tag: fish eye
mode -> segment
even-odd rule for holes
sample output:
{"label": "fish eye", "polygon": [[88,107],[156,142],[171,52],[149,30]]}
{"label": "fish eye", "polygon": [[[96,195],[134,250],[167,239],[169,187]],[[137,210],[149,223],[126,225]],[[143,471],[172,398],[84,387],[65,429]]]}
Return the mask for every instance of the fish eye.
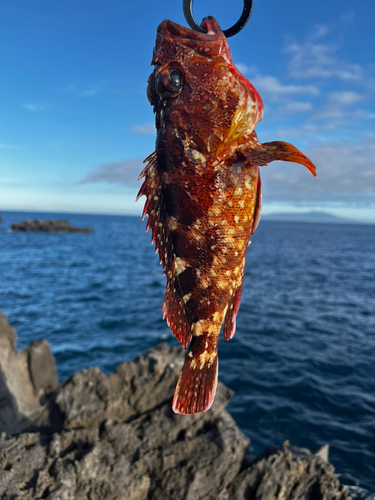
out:
{"label": "fish eye", "polygon": [[156,86],[159,92],[163,95],[169,95],[175,97],[179,94],[182,89],[182,75],[178,70],[174,69],[165,69],[159,73],[156,79]]}
{"label": "fish eye", "polygon": [[181,77],[180,73],[176,70],[172,70],[170,73],[169,78],[169,86],[172,87],[177,90],[180,89],[181,85]]}

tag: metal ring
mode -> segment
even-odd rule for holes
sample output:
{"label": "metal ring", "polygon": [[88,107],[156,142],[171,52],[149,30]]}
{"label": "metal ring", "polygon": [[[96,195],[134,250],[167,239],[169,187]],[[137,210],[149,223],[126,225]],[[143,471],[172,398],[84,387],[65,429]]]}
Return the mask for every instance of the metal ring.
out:
{"label": "metal ring", "polygon": [[[240,32],[244,28],[248,21],[251,15],[252,11],[253,4],[253,0],[244,0],[244,6],[243,11],[238,21],[230,28],[226,30],[223,30],[224,35],[228,38]],[[183,11],[185,19],[191,29],[203,33],[207,33],[207,31],[197,24],[193,16],[192,9],[194,0],[183,0]]]}

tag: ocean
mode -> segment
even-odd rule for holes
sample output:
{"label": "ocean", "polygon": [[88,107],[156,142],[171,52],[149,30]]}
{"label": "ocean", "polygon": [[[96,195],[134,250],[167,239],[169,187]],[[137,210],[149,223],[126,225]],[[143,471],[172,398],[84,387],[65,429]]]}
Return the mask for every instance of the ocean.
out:
{"label": "ocean", "polygon": [[[257,454],[288,439],[293,445],[315,449],[328,442],[330,446],[330,458],[341,481],[351,487],[353,498],[375,499],[375,226],[366,225],[306,223],[261,221],[248,250],[244,287],[235,336],[228,343],[222,338],[219,344],[219,379],[236,392],[228,408],[241,429],[251,440],[250,453]],[[108,375],[121,362],[129,360],[162,341],[177,345],[162,316],[165,279],[141,217],[3,212],[0,227],[0,307],[17,331],[20,350],[37,338],[45,338],[51,343],[61,381],[83,367],[98,366]],[[93,234],[11,233],[10,223],[35,218],[67,218],[73,225],[93,227]]]}

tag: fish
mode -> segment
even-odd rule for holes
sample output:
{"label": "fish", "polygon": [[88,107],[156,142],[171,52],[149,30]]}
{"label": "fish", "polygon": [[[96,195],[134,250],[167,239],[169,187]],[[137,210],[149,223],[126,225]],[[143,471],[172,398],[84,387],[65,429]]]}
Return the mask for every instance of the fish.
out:
{"label": "fish", "polygon": [[289,143],[279,141],[259,143],[254,127],[263,117],[263,103],[256,89],[233,64],[228,42],[217,21],[210,15],[202,20],[201,27],[208,33],[200,33],[165,19],[158,27],[152,62],[154,68],[148,80],[147,96],[155,114],[156,136],[156,149],[145,161],[146,165],[138,179],[145,178],[136,199],[146,196],[142,219],[147,215],[146,231],[152,229],[152,239],[166,278],[165,296],[162,311],[173,334],[187,352],[174,394],[172,407],[175,413],[189,414],[207,411],[213,403],[218,381],[218,341],[221,328],[226,341],[234,336],[241,297],[247,249],[251,237],[259,223],[262,199],[259,168],[275,160],[280,160],[302,164],[315,176],[317,168],[303,153]]}

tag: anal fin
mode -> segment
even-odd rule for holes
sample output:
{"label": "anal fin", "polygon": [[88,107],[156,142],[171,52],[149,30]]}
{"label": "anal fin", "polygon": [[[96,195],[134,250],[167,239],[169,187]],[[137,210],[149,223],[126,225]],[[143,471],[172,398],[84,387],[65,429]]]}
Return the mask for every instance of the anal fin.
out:
{"label": "anal fin", "polygon": [[225,316],[224,320],[223,333],[225,340],[230,340],[234,335],[236,327],[236,317],[239,309],[241,298],[243,284],[241,284],[234,295],[233,298],[228,307],[228,310]]}
{"label": "anal fin", "polygon": [[168,325],[172,332],[184,349],[186,349],[191,339],[191,327],[187,320],[183,305],[179,303],[175,293],[172,288],[172,285],[167,283],[165,298],[163,306],[163,319],[166,318]]}
{"label": "anal fin", "polygon": [[260,175],[259,168],[258,169],[258,176],[257,189],[256,202],[253,217],[253,223],[251,235],[252,233],[253,235],[258,226],[260,220],[262,204],[262,192]]}

